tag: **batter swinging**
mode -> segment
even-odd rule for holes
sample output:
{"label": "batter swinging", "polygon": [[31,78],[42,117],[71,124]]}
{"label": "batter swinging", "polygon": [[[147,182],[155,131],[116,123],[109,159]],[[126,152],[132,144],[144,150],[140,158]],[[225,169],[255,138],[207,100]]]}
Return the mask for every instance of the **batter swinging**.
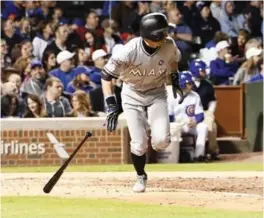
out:
{"label": "batter swinging", "polygon": [[105,99],[108,107],[107,128],[110,132],[116,129],[119,113],[119,107],[113,94],[111,80],[114,78],[120,78],[123,82],[122,92],[121,94],[124,113],[128,126],[131,138],[131,156],[133,164],[137,173],[137,181],[133,188],[133,192],[144,192],[146,188],[147,175],[144,169],[146,161],[147,142],[146,123],[147,117],[151,129],[152,145],[155,150],[165,149],[170,143],[170,131],[168,110],[167,103],[167,94],[165,84],[170,77],[175,98],[178,92],[182,94],[180,87],[178,85],[178,64],[181,55],[172,38],[167,37],[168,26],[168,22],[164,14],[158,13],[152,13],[143,17],[140,24],[140,37],[135,38],[128,42],[120,51],[111,57],[102,72],[102,85]]}

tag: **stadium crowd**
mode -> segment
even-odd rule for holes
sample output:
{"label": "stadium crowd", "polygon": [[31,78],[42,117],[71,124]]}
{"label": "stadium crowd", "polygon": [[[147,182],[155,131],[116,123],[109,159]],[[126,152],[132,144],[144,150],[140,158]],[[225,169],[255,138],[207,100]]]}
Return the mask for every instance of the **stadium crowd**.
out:
{"label": "stadium crowd", "polygon": [[[259,81],[263,81],[263,8],[262,1],[237,2],[233,1],[176,1],[107,1],[103,2],[102,8],[95,8],[81,12],[75,17],[68,15],[70,8],[63,8],[55,1],[14,1],[1,1],[2,12],[1,17],[2,23],[1,40],[1,118],[16,117],[26,118],[31,117],[79,117],[104,116],[105,111],[103,94],[101,88],[101,71],[111,55],[121,49],[123,45],[133,38],[139,35],[139,24],[142,17],[151,12],[160,12],[166,15],[170,24],[169,34],[175,41],[182,54],[182,58],[179,66],[181,70],[189,70],[195,74],[205,73],[206,77],[215,85],[238,85],[242,83]],[[122,85],[122,81],[115,80],[116,93],[118,98]]]}

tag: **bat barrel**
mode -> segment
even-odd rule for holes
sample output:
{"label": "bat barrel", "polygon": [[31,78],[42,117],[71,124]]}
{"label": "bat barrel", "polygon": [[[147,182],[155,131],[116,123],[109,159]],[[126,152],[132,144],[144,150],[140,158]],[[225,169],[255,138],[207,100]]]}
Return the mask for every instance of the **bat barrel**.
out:
{"label": "bat barrel", "polygon": [[70,162],[74,157],[78,151],[82,146],[88,138],[92,136],[92,133],[88,131],[87,130],[85,137],[83,139],[72,154],[70,156],[59,169],[52,177],[44,187],[43,189],[44,193],[50,193],[50,192],[56,184],[60,178],[64,171],[66,169]]}

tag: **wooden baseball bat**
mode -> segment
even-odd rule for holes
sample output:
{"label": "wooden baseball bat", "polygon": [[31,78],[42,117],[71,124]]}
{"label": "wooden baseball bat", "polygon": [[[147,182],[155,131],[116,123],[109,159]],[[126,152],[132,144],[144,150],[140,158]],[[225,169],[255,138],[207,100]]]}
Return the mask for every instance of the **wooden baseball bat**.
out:
{"label": "wooden baseball bat", "polygon": [[44,193],[50,193],[50,192],[56,184],[60,178],[64,171],[67,167],[71,161],[77,153],[78,151],[82,146],[88,138],[92,136],[92,133],[88,131],[83,139],[74,151],[70,156],[64,163],[56,172],[47,183],[44,187],[43,189]]}

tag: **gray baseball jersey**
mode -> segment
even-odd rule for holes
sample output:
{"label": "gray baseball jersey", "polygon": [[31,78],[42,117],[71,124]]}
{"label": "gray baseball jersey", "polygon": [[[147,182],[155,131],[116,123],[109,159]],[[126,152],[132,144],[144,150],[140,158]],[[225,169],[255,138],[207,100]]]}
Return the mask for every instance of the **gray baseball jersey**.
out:
{"label": "gray baseball jersey", "polygon": [[148,90],[154,89],[159,87],[164,86],[168,74],[171,73],[171,64],[174,62],[179,62],[181,55],[179,50],[174,42],[173,38],[167,37],[164,45],[159,48],[154,54],[150,55],[146,52],[143,46],[143,40],[140,36],[131,40],[119,51],[113,55],[105,66],[104,70],[114,77],[119,77],[123,82],[129,85],[132,90],[140,91],[144,92]]}

